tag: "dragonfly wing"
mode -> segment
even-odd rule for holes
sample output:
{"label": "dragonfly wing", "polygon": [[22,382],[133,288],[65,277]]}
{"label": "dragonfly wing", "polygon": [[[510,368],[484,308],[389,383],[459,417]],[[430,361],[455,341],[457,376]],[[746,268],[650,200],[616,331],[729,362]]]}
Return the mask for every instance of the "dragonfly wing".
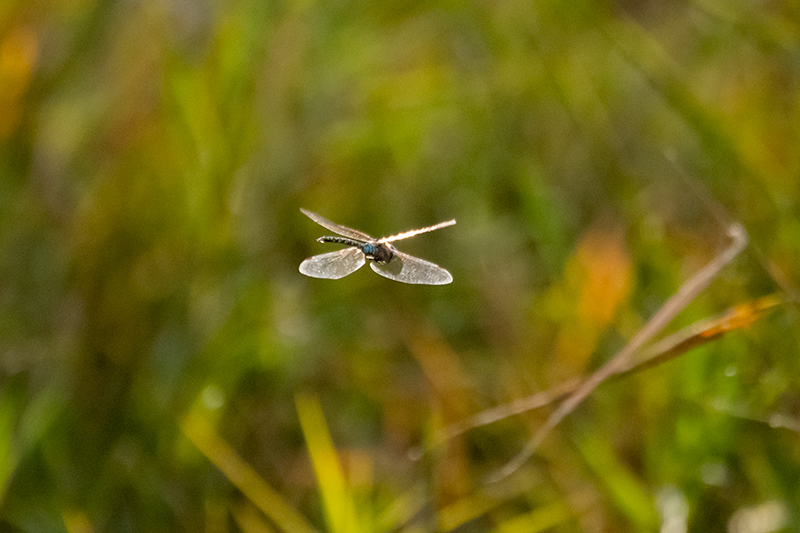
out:
{"label": "dragonfly wing", "polygon": [[387,237],[383,237],[377,241],[381,243],[386,243],[404,239],[423,233],[429,232],[457,224],[456,223],[456,219],[447,221],[423,228],[408,231],[395,235]]}
{"label": "dragonfly wing", "polygon": [[348,275],[357,270],[365,263],[365,257],[359,248],[353,247],[347,248],[328,253],[318,255],[308,258],[301,263],[299,267],[300,272],[310,277],[328,279],[338,279]]}
{"label": "dragonfly wing", "polygon": [[335,223],[316,213],[300,208],[301,212],[318,224],[340,235],[354,239],[367,242],[374,241],[375,239],[366,233]]}
{"label": "dragonfly wing", "polygon": [[370,266],[374,271],[380,275],[400,282],[412,284],[439,285],[448,284],[453,281],[452,275],[445,269],[435,264],[409,255],[395,250],[391,262],[382,264],[375,262],[370,262]]}

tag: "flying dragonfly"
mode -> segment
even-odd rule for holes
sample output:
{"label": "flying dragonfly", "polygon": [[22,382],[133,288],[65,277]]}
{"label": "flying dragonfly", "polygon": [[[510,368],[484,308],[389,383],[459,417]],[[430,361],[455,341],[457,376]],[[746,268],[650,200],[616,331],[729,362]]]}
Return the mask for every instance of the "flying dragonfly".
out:
{"label": "flying dragonfly", "polygon": [[338,279],[357,271],[369,259],[372,270],[382,276],[401,282],[411,284],[441,285],[451,283],[453,279],[448,271],[435,264],[399,251],[390,243],[456,224],[454,219],[424,228],[408,231],[392,236],[376,239],[365,233],[333,222],[315,213],[301,208],[301,212],[318,224],[341,236],[323,236],[316,240],[321,243],[327,242],[347,245],[347,248],[307,258],[300,265],[299,272],[311,277],[329,279]]}

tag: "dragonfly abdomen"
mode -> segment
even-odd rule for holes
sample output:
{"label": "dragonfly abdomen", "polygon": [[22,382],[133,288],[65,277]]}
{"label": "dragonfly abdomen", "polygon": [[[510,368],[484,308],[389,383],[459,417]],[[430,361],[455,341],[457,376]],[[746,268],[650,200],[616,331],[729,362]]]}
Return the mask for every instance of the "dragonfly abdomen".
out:
{"label": "dragonfly abdomen", "polygon": [[333,243],[344,244],[350,246],[354,246],[362,249],[366,243],[352,239],[344,237],[332,236],[324,236],[317,239],[316,240],[321,243],[328,242]]}
{"label": "dragonfly abdomen", "polygon": [[342,244],[359,248],[367,258],[378,263],[388,263],[392,258],[394,254],[390,245],[383,243],[378,243],[364,242],[344,237],[332,236],[325,236],[317,239],[318,242],[326,242]]}

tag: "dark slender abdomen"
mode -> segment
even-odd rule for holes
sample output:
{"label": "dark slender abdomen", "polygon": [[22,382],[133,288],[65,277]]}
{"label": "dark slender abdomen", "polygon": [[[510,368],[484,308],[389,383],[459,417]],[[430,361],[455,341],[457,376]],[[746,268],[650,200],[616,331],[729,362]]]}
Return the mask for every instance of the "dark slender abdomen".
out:
{"label": "dark slender abdomen", "polygon": [[359,248],[363,252],[367,259],[373,260],[378,263],[388,263],[394,255],[391,246],[384,243],[376,243],[364,242],[344,237],[332,236],[325,236],[317,239],[318,242],[326,242],[342,244]]}

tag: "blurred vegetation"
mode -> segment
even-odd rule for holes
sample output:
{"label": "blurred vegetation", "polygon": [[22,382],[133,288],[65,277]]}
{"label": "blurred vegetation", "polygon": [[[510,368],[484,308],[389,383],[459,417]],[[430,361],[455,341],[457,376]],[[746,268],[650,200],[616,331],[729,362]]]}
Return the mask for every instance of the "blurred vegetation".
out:
{"label": "blurred vegetation", "polygon": [[[800,8],[797,3],[694,0],[679,2],[506,1],[502,2],[274,2],[270,1],[7,2],[0,9],[0,532],[188,531],[475,532],[591,531],[796,531],[800,529],[800,348],[793,288],[800,276]],[[483,481],[519,451],[547,414],[547,408],[474,429],[412,462],[407,453],[453,422],[587,374],[611,358],[688,278],[727,246],[726,227],[733,220],[746,226],[751,244],[663,334],[764,295],[782,293],[790,301],[755,322],[661,365],[603,385],[553,432],[525,467],[497,484]],[[334,249],[313,240],[327,232],[301,215],[300,206],[378,237],[456,217],[458,225],[403,242],[402,249],[450,269],[456,281],[443,287],[401,285],[363,269],[339,281],[308,279],[296,270],[302,258]]]}

